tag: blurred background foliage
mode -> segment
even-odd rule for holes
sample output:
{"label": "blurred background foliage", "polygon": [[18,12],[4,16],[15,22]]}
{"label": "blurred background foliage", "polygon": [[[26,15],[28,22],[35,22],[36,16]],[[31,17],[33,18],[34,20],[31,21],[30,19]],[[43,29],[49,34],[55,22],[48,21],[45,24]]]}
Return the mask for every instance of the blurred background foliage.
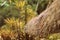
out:
{"label": "blurred background foliage", "polygon": [[[22,39],[20,40],[26,40],[26,37],[24,36],[26,36],[23,29],[25,24],[30,20],[41,13],[43,11],[47,8],[47,4],[49,3],[49,0],[0,0],[0,36],[4,37],[3,38],[3,40],[4,40],[10,40],[6,38],[12,37],[11,38],[11,40],[15,39],[15,40],[19,39],[18,40]],[[52,40],[56,39],[57,40],[57,36],[59,35],[55,36],[50,37],[52,36],[48,37],[50,39],[48,40],[52,39]],[[58,39],[60,38],[59,36]],[[10,37],[7,37],[8,36]],[[5,39],[4,38],[5,36]],[[29,37],[29,39],[30,39],[30,38]],[[37,37],[37,39],[38,39],[38,38]]]}

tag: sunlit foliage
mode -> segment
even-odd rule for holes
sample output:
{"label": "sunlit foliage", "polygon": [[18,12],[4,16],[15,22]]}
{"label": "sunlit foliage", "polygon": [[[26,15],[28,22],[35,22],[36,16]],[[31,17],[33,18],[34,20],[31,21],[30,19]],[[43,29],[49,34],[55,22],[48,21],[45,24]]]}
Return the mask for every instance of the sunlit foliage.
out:
{"label": "sunlit foliage", "polygon": [[5,22],[7,26],[14,30],[16,30],[21,29],[19,30],[23,29],[24,25],[24,22],[20,21],[20,19],[18,17],[17,19],[13,17],[14,18],[9,18],[5,19]]}

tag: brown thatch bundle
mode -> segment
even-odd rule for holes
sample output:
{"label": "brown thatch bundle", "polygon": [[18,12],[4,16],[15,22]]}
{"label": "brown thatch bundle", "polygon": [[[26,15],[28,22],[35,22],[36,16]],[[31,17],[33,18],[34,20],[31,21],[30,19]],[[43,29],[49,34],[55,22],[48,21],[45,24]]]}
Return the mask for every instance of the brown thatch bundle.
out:
{"label": "brown thatch bundle", "polygon": [[45,37],[50,34],[52,33],[56,33],[60,32],[60,0],[56,0],[49,6],[51,7],[49,7],[38,16],[34,18],[29,22],[26,24],[25,28],[24,28],[26,33],[30,35],[38,36],[39,35],[41,37]]}

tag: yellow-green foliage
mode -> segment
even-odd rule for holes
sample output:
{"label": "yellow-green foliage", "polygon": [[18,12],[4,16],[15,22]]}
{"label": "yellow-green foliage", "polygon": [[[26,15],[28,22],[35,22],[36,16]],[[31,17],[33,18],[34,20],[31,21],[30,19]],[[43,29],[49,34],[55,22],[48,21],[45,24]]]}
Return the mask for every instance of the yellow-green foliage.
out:
{"label": "yellow-green foliage", "polygon": [[15,1],[15,4],[17,8],[23,8],[24,7],[26,2],[21,0],[22,1]]}
{"label": "yellow-green foliage", "polygon": [[48,36],[49,40],[60,40],[60,33],[54,33],[56,34],[52,34]]}
{"label": "yellow-green foliage", "polygon": [[16,8],[20,11],[20,16],[22,20],[26,19],[28,21],[32,18],[36,16],[38,14],[31,8],[33,7],[28,4],[27,3],[25,0],[21,0],[19,1],[15,1]]}
{"label": "yellow-green foliage", "polygon": [[[11,6],[13,6],[13,3],[14,3],[14,6],[16,8],[16,10],[18,10],[18,14],[21,15],[17,18],[16,17],[9,17],[3,20],[5,21],[5,25],[2,26],[1,31],[3,34],[5,30],[5,33],[8,33],[9,34],[10,32],[13,32],[15,30],[17,32],[18,28],[20,31],[19,32],[24,32],[24,30],[23,29],[25,24],[34,17],[37,15],[36,12],[32,9],[32,6],[28,4],[26,0],[14,0],[14,2],[13,2],[13,0],[8,0],[9,3],[10,3]],[[12,10],[13,11],[13,9]],[[13,2],[13,3],[12,3]],[[12,7],[13,8],[13,7]],[[9,14],[9,13],[8,14]],[[12,13],[13,14],[13,13]],[[25,22],[26,22],[26,23]],[[7,30],[8,30],[8,31]]]}
{"label": "yellow-green foliage", "polygon": [[18,28],[23,28],[24,24],[25,23],[19,20],[21,19],[17,18],[17,19],[13,17],[11,18],[9,18],[5,19],[6,26],[7,24],[9,27]]}

